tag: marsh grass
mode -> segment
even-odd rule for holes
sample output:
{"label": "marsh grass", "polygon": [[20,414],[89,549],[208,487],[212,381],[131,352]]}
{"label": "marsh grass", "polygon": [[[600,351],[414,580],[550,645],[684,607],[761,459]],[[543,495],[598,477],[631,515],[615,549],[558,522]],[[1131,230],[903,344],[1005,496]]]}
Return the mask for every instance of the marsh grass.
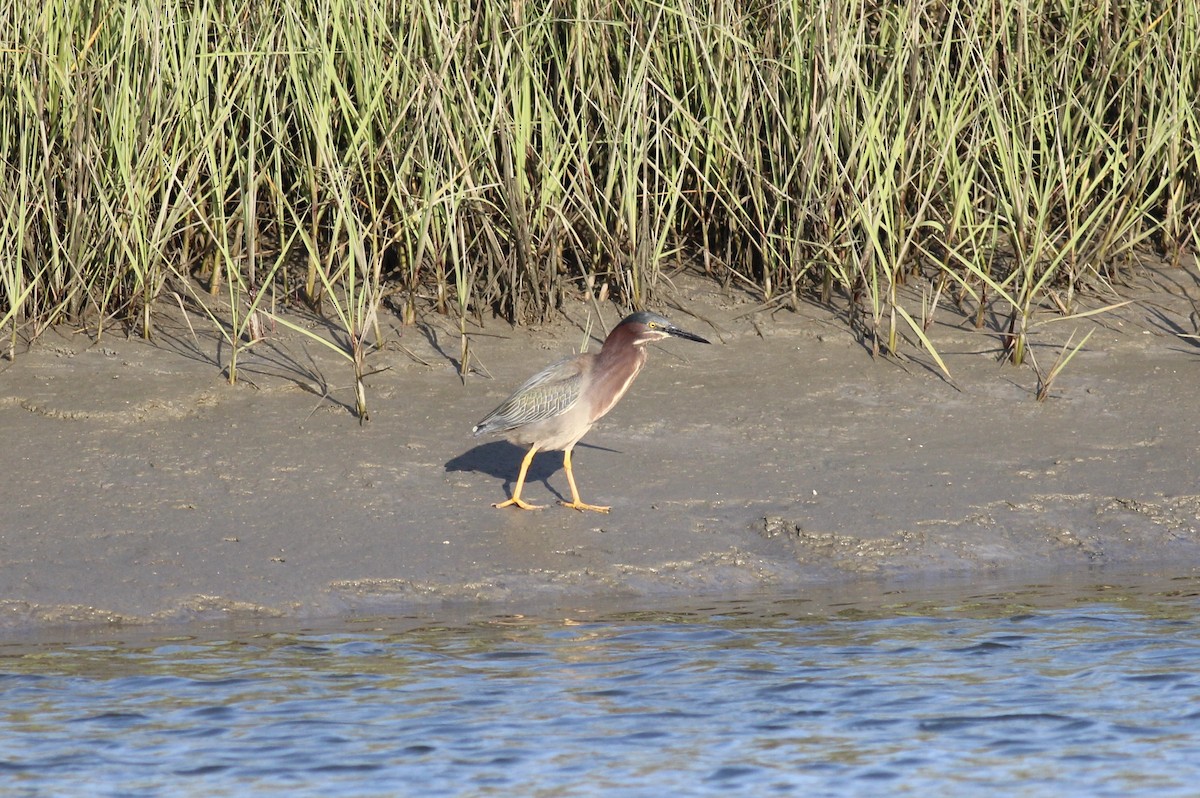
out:
{"label": "marsh grass", "polygon": [[1075,335],[1074,331],[1063,345],[1055,361],[1049,369],[1045,371],[1038,365],[1031,349],[1029,353],[1029,357],[1037,377],[1037,385],[1035,395],[1036,401],[1041,402],[1048,398],[1051,388],[1057,377],[1076,354],[1083,349],[1088,340],[1096,330],[1092,329],[1088,331],[1076,345],[1074,341]]}
{"label": "marsh grass", "polygon": [[[683,264],[769,302],[825,301],[845,307],[851,330],[875,353],[896,354],[910,340],[945,371],[930,324],[941,297],[982,326],[988,310],[1005,321],[996,333],[1013,363],[1023,363],[1038,314],[1076,314],[1066,298],[1119,281],[1136,258],[1155,251],[1179,264],[1200,233],[1200,1],[1097,3],[1079,0],[715,2],[628,0],[435,2],[431,0],[230,0],[40,4],[0,0],[0,315],[9,354],[52,324],[72,323],[99,337],[110,326],[153,337],[155,305],[169,292],[193,296],[230,345],[229,379],[236,379],[236,356],[261,330],[263,302],[288,327],[283,298],[321,310],[345,332],[332,345],[355,369],[359,415],[365,417],[364,364],[379,339],[379,312],[394,307],[406,325],[430,310],[458,317],[463,374],[470,369],[468,319],[497,314],[517,324],[546,318],[569,296],[610,296],[625,306],[643,306],[669,287],[664,275]],[[935,287],[918,310],[905,307],[899,290],[915,278]]]}

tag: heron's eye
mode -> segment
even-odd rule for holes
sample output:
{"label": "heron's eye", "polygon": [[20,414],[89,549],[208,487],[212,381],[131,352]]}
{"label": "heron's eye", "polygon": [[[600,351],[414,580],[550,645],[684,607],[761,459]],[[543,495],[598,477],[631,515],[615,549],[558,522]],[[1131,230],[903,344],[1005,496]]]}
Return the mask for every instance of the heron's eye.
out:
{"label": "heron's eye", "polygon": [[648,328],[653,329],[657,329],[658,326],[656,322],[651,321],[647,323]]}

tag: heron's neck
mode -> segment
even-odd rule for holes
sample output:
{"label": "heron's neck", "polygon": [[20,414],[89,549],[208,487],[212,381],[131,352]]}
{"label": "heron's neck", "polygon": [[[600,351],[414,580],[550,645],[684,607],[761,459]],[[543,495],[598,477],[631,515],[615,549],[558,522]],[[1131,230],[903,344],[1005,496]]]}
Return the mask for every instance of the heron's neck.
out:
{"label": "heron's neck", "polygon": [[640,353],[643,360],[645,356],[642,347],[634,345],[635,336],[622,325],[612,330],[606,339],[597,357],[603,361],[619,360],[623,357],[635,352]]}
{"label": "heron's neck", "polygon": [[607,339],[604,346],[598,354],[592,370],[595,400],[592,407],[592,419],[597,419],[607,413],[623,396],[642,369],[646,361],[647,354],[643,346],[635,346],[629,341],[614,340],[614,336],[621,331],[615,331]]}

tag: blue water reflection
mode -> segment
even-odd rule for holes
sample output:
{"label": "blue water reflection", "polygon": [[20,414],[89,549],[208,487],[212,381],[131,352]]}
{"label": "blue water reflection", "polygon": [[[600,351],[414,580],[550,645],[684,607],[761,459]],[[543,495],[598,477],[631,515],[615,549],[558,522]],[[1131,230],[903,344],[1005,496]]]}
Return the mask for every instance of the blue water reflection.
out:
{"label": "blue water reflection", "polygon": [[1190,576],[1145,586],[1037,587],[931,597],[901,593],[833,606],[763,597],[648,612],[566,612],[434,622],[419,618],[375,619],[300,631],[240,630],[223,637],[211,630],[142,631],[139,640],[113,631],[68,643],[25,641],[0,647],[0,795],[548,795],[950,795],[981,791],[1005,795],[1197,795],[1200,786],[1200,580]]}

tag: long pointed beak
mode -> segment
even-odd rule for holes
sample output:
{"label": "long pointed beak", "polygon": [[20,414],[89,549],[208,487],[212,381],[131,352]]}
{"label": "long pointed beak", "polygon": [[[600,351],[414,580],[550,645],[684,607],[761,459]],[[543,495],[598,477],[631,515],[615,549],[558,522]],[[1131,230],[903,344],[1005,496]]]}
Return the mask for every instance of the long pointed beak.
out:
{"label": "long pointed beak", "polygon": [[710,341],[696,334],[684,330],[673,325],[664,328],[665,331],[672,336],[686,339],[705,344],[710,344]]}

